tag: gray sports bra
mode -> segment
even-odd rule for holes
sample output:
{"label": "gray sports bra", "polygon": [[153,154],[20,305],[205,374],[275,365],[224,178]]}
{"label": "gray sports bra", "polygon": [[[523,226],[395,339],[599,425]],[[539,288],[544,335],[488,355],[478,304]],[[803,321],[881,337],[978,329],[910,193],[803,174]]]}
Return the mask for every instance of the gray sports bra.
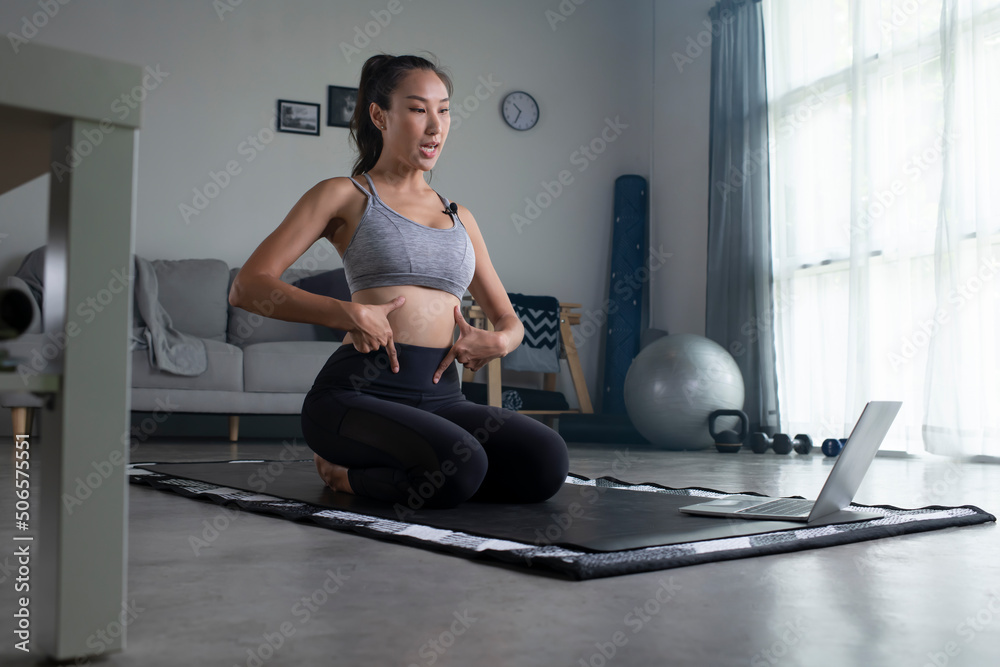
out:
{"label": "gray sports bra", "polygon": [[343,257],[346,278],[351,294],[366,288],[400,285],[419,285],[447,291],[461,299],[472,280],[475,270],[475,252],[470,239],[456,212],[450,211],[450,201],[438,194],[453,221],[453,226],[446,229],[433,228],[413,221],[395,212],[380,199],[369,175],[364,172],[372,193],[367,192],[351,177],[356,187],[368,196],[367,207]]}

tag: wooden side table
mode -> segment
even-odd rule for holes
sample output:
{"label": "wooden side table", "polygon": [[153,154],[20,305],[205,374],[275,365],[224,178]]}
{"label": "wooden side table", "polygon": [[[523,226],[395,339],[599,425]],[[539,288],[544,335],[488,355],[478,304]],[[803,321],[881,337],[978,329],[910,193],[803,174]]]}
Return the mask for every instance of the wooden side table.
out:
{"label": "wooden side table", "polygon": [[[543,423],[552,428],[555,415],[567,413],[593,413],[593,408],[570,327],[580,323],[580,314],[571,310],[583,307],[578,303],[560,303],[560,346],[559,359],[566,359],[579,405],[579,409],[557,410],[517,410],[523,414],[543,415]],[[496,407],[502,407],[501,358],[490,361],[485,367],[488,405]],[[475,327],[489,331],[495,331],[484,312],[474,299],[467,299],[463,303],[463,311],[466,318]],[[544,373],[543,388],[547,391],[556,391],[557,373]],[[462,377],[463,382],[471,382],[476,372],[465,367]]]}

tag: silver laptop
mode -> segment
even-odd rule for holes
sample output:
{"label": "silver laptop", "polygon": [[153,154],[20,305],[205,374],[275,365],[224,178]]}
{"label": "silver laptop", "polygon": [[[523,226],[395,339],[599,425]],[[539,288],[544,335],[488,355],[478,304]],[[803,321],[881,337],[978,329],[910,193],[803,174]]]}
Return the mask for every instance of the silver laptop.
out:
{"label": "silver laptop", "polygon": [[834,465],[821,492],[816,500],[737,495],[679,508],[681,512],[691,514],[721,516],[748,519],[761,519],[808,522],[839,512],[850,504],[901,406],[901,402],[873,401],[866,405],[837,461]]}

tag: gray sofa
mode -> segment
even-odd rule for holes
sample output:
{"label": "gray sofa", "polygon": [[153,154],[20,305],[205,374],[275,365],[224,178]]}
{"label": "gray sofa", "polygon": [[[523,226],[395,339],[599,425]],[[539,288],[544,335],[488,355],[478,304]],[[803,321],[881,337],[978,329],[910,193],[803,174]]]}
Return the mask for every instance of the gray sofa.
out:
{"label": "gray sofa", "polygon": [[[170,317],[173,328],[204,340],[208,367],[198,376],[185,376],[163,371],[150,363],[150,349],[132,349],[131,410],[161,414],[184,413],[229,414],[229,440],[237,441],[240,414],[298,414],[316,375],[330,355],[340,346],[346,332],[313,324],[290,322],[260,316],[228,303],[229,290],[238,270],[217,259],[189,259],[185,260],[153,260],[159,289],[157,298]],[[13,357],[27,359],[29,367],[40,372],[58,372],[54,361],[45,357],[45,343],[52,349],[50,336],[44,332],[41,312],[27,282],[15,276],[6,278],[6,287],[20,289],[32,296],[34,315],[31,327],[20,338],[0,344]],[[343,269],[328,270],[288,269],[280,279],[308,291],[347,301],[351,300]],[[0,406],[12,409],[13,427],[30,433],[34,410],[43,404],[42,398],[25,392],[0,392]]]}

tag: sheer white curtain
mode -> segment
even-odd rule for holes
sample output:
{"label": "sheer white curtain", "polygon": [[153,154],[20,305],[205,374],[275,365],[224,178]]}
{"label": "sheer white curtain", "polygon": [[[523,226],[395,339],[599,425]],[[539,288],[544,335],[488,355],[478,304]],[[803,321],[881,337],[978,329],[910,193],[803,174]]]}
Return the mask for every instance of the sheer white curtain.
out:
{"label": "sheer white curtain", "polygon": [[867,399],[903,400],[904,406],[882,449],[955,455],[1000,455],[1000,242],[1000,132],[996,118],[1000,103],[1000,0],[763,0],[769,102],[775,325],[782,431],[811,433],[814,438],[846,436]]}

